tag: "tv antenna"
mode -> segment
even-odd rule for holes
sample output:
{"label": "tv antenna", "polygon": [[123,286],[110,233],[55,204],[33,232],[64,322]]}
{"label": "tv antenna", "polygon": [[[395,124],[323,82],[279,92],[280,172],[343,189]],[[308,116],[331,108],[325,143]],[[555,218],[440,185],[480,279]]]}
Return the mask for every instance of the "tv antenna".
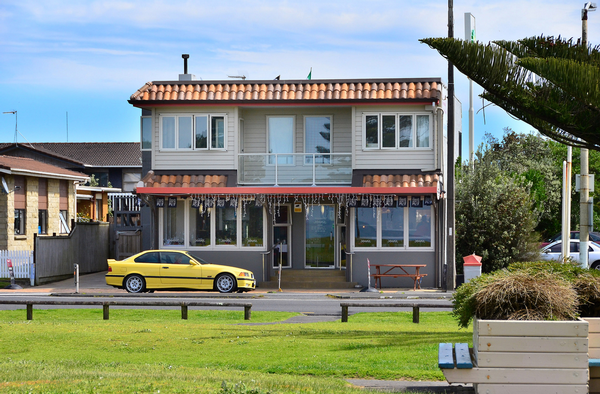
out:
{"label": "tv antenna", "polygon": [[17,111],[16,110],[12,111],[2,112],[5,114],[15,114],[15,134],[14,141],[17,146],[17,136],[18,130],[17,126],[18,122],[18,118]]}

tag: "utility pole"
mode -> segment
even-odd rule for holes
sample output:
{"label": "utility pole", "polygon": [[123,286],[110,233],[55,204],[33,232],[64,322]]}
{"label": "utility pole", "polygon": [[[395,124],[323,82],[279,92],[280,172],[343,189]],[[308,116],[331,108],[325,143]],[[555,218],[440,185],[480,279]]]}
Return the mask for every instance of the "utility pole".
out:
{"label": "utility pole", "polygon": [[[446,192],[447,216],[447,237],[446,241],[447,245],[446,260],[446,273],[445,290],[454,290],[455,286],[455,192],[454,188],[455,166],[455,160],[454,153],[455,149],[454,88],[454,68],[452,63],[448,60],[448,127],[447,168],[444,180]],[[453,12],[453,0],[448,0],[448,38],[454,38]]]}
{"label": "utility pole", "polygon": [[[588,264],[589,230],[591,226],[591,219],[589,213],[589,153],[587,148],[581,148],[581,163],[580,186],[580,265],[587,269]],[[596,3],[586,2],[582,11],[582,48],[587,52],[588,51],[587,30],[588,11],[594,11],[596,8]],[[567,241],[563,239],[563,242]]]}

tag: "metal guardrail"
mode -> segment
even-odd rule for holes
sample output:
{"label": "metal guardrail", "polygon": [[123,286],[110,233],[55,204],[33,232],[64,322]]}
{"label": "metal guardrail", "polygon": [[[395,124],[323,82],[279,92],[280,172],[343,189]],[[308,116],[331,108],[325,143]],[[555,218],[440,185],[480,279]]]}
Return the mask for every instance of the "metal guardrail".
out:
{"label": "metal guardrail", "polygon": [[232,303],[226,302],[212,303],[191,301],[189,302],[163,301],[73,301],[65,301],[43,300],[32,301],[10,300],[0,300],[0,304],[22,305],[26,305],[27,313],[27,320],[33,320],[33,305],[88,305],[103,306],[103,320],[109,320],[109,310],[110,306],[177,306],[181,307],[181,311],[182,319],[187,320],[188,316],[188,307],[200,306],[205,307],[244,307],[244,320],[250,320],[252,303]]}
{"label": "metal guardrail", "polygon": [[419,323],[420,308],[431,308],[452,309],[454,305],[449,301],[446,302],[435,303],[429,302],[407,302],[385,303],[340,303],[342,314],[341,322],[348,322],[348,307],[374,308],[372,307],[402,308],[413,307],[413,323]]}

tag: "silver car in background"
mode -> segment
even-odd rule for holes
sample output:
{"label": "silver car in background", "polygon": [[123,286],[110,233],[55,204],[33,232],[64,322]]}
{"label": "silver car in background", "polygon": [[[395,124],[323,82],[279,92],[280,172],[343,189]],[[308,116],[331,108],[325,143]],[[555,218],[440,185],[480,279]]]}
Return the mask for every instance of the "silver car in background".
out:
{"label": "silver car in background", "polygon": [[[540,253],[543,260],[552,260],[561,261],[561,253],[562,241],[555,241],[541,249]],[[600,270],[600,245],[590,241],[588,246],[589,258],[588,256],[589,268]],[[580,240],[574,239],[570,239],[570,250],[569,255],[574,261],[579,262],[580,246]]]}

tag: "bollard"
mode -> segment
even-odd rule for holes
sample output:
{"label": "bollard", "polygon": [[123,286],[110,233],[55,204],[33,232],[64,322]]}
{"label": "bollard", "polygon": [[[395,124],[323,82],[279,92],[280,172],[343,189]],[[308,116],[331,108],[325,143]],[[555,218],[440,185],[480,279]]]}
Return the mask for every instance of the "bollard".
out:
{"label": "bollard", "polygon": [[188,318],[188,305],[185,303],[181,303],[181,317],[183,320],[187,320]]}
{"label": "bollard", "polygon": [[417,306],[413,306],[413,323],[419,323],[419,317],[420,319],[419,312],[419,307]]}
{"label": "bollard", "polygon": [[109,304],[108,302],[104,302],[103,305],[103,319],[105,320],[109,320]]}
{"label": "bollard", "polygon": [[74,264],[74,271],[75,289],[75,293],[78,294],[79,294],[79,266],[78,264]]}
{"label": "bollard", "polygon": [[343,305],[342,308],[342,317],[341,322],[348,322],[348,307],[347,305]]}
{"label": "bollard", "polygon": [[251,305],[244,305],[244,320],[250,320],[251,318]]}
{"label": "bollard", "polygon": [[27,312],[27,320],[32,320],[33,318],[33,304],[30,302],[29,301],[26,305]]}

